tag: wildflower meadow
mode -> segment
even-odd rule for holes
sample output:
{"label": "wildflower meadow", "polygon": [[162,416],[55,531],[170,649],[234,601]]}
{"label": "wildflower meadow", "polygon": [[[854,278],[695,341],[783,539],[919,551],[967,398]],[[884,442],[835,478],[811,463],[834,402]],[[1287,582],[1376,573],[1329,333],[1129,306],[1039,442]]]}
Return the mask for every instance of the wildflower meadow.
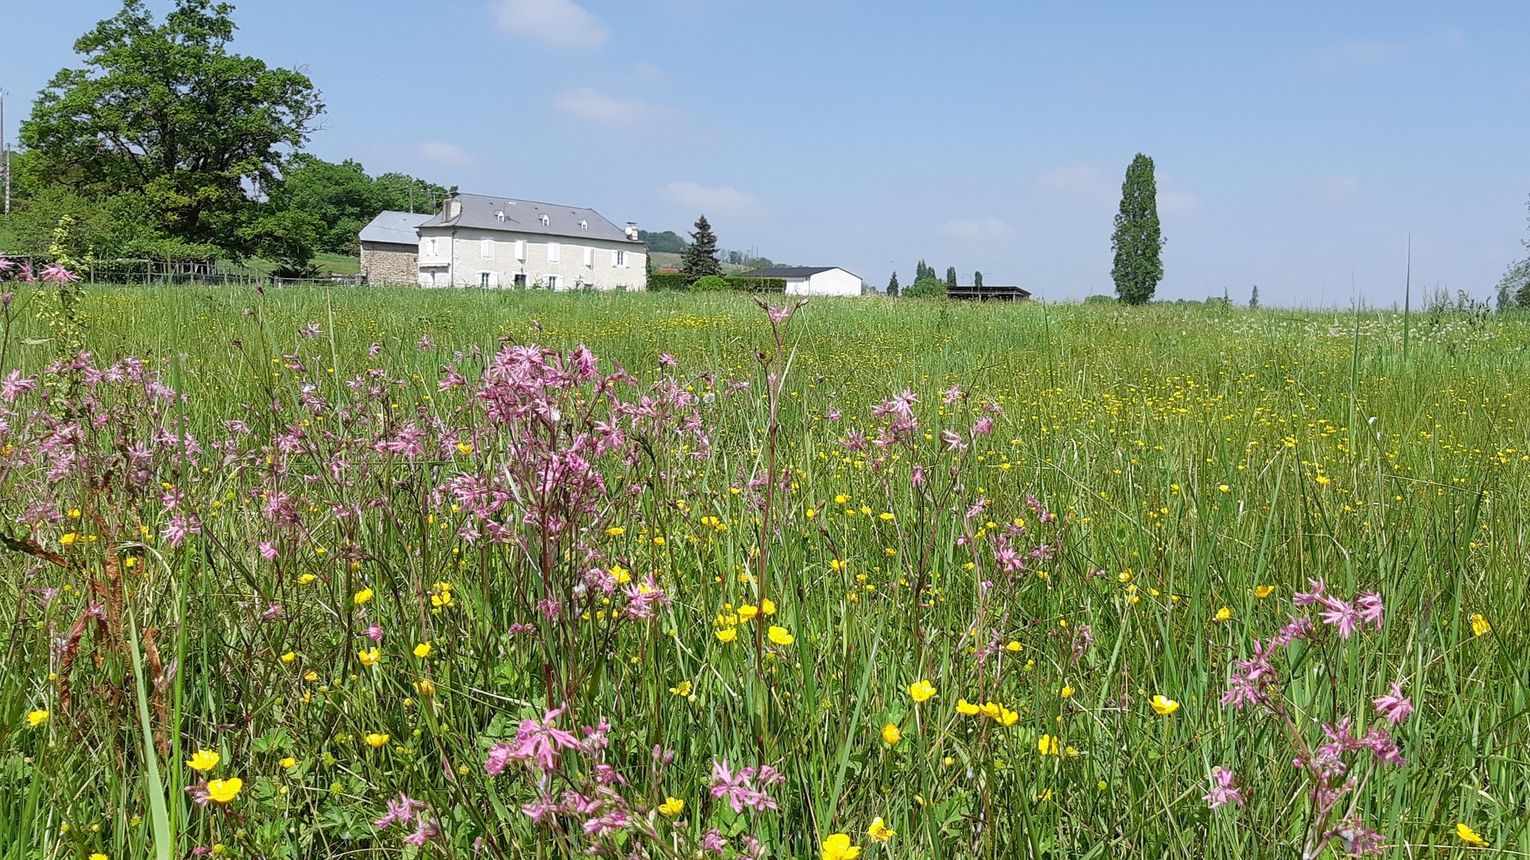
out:
{"label": "wildflower meadow", "polygon": [[758,302],[742,295],[83,287],[61,268],[34,274],[6,265],[0,314],[0,858],[363,857],[1138,858],[1530,855],[1530,598],[1530,329],[1522,319],[1438,313],[1247,311],[1222,307],[987,306],[887,299]]}

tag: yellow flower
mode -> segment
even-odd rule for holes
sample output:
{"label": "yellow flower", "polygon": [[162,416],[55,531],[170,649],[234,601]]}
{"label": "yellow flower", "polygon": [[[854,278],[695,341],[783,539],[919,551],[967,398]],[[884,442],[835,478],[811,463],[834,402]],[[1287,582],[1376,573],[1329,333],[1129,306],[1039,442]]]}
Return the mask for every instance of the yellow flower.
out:
{"label": "yellow flower", "polygon": [[414,683],[414,687],[417,694],[422,697],[428,698],[434,695],[436,689],[432,680],[428,678],[420,678]]}
{"label": "yellow flower", "polygon": [[1043,734],[1038,740],[1038,752],[1043,756],[1058,756],[1060,753],[1060,744],[1058,739],[1048,734]]}
{"label": "yellow flower", "polygon": [[423,659],[428,657],[431,653],[432,647],[429,642],[421,642],[414,647],[413,652],[415,657]]}
{"label": "yellow flower", "polygon": [[761,602],[760,610],[767,616],[771,616],[775,615],[777,608],[773,600],[766,599]]}
{"label": "yellow flower", "polygon": [[285,769],[290,769],[296,766],[297,760],[290,755],[279,760],[278,765]]}
{"label": "yellow flower", "polygon": [[881,732],[881,736],[885,744],[889,746],[895,745],[900,741],[902,736],[899,728],[895,723],[889,722],[882,727]]}
{"label": "yellow flower", "polygon": [[280,657],[281,662],[285,664],[292,664],[296,658],[295,652],[289,651],[282,654]]}
{"label": "yellow flower", "polygon": [[616,537],[624,535],[625,531],[624,527],[617,526],[607,527],[606,532],[609,536]]}
{"label": "yellow flower", "polygon": [[1017,653],[1023,650],[1023,646],[1019,641],[1011,640],[1006,645],[1006,650],[1013,653]]}
{"label": "yellow flower", "polygon": [[1260,599],[1264,599],[1270,596],[1275,591],[1275,586],[1271,585],[1257,585],[1254,589],[1255,596]]}
{"label": "yellow flower", "polygon": [[999,724],[1006,727],[1014,726],[1018,721],[1019,717],[1018,712],[1014,711],[1000,705],[999,710],[999,714],[996,719]]}
{"label": "yellow flower", "polygon": [[1232,613],[1229,607],[1223,606],[1217,610],[1214,617],[1216,622],[1225,622],[1231,619]]}
{"label": "yellow flower", "polygon": [[718,640],[723,643],[730,643],[736,640],[737,636],[737,629],[732,626],[727,628],[719,629],[715,631],[715,635]]}
{"label": "yellow flower", "polygon": [[186,762],[187,766],[199,772],[204,773],[211,771],[220,761],[220,755],[216,751],[208,750],[199,750]]}
{"label": "yellow flower", "polygon": [[867,835],[873,840],[877,842],[886,842],[896,836],[896,831],[886,825],[881,816],[876,816],[870,824],[867,830]]}
{"label": "yellow flower", "polygon": [[747,622],[754,619],[759,613],[758,607],[750,604],[746,604],[738,607],[738,614],[741,620]]}
{"label": "yellow flower", "polygon": [[969,702],[963,698],[959,698],[956,704],[956,709],[959,714],[969,716],[973,716],[978,714],[980,710],[979,706]]}
{"label": "yellow flower", "polygon": [[609,573],[618,585],[624,585],[629,583],[631,579],[630,570],[618,564],[611,567]]}
{"label": "yellow flower", "polygon": [[226,804],[234,800],[241,790],[243,784],[241,779],[237,777],[232,777],[226,780],[220,779],[209,780],[206,787],[210,799],[220,804]]}
{"label": "yellow flower", "polygon": [[860,848],[852,844],[849,835],[842,833],[835,833],[824,839],[821,844],[821,860],[855,860],[860,854]]}
{"label": "yellow flower", "polygon": [[1470,621],[1474,635],[1479,636],[1485,635],[1492,631],[1492,626],[1482,614],[1478,613],[1472,615]]}
{"label": "yellow flower", "polygon": [[1223,493],[1227,493],[1230,492],[1230,486],[1226,484],[1221,484],[1218,486],[1218,490]]}
{"label": "yellow flower", "polygon": [[390,735],[386,733],[369,733],[364,738],[365,742],[370,746],[374,748],[379,748],[387,744],[390,739]]}
{"label": "yellow flower", "polygon": [[681,814],[685,807],[685,800],[669,796],[666,796],[666,800],[658,807],[658,811],[666,817],[674,818]]}
{"label": "yellow flower", "polygon": [[59,539],[60,544],[66,547],[71,546],[76,543],[78,537],[77,533],[71,532],[63,534]]}
{"label": "yellow flower", "polygon": [[381,660],[381,655],[379,649],[374,648],[370,649],[364,649],[358,652],[358,658],[363,665],[369,667],[376,665]]}
{"label": "yellow flower", "polygon": [[1072,697],[1075,691],[1073,687],[1064,684],[1060,692],[1061,697],[1065,699]]}
{"label": "yellow flower", "polygon": [[670,688],[670,692],[675,695],[681,697],[691,697],[693,690],[692,683],[688,680],[683,680],[675,686]]}
{"label": "yellow flower", "polygon": [[786,628],[778,626],[771,626],[768,631],[768,637],[770,641],[778,645],[785,646],[791,645],[794,641],[794,637]]}
{"label": "yellow flower", "polygon": [[1484,838],[1468,825],[1463,822],[1458,822],[1456,826],[1456,832],[1459,838],[1467,844],[1480,847],[1486,847],[1488,844]]}
{"label": "yellow flower", "polygon": [[910,697],[916,703],[923,703],[937,694],[936,688],[927,680],[922,679],[909,686],[908,691]]}
{"label": "yellow flower", "polygon": [[374,591],[370,588],[364,588],[354,594],[353,598],[354,604],[358,606],[364,605],[372,600],[374,596]]}
{"label": "yellow flower", "polygon": [[27,718],[28,725],[33,728],[40,727],[48,722],[50,715],[49,711],[45,709],[37,709],[28,713]]}
{"label": "yellow flower", "polygon": [[456,444],[456,449],[459,454],[464,456],[469,455],[474,451],[473,447],[470,443],[460,442]]}
{"label": "yellow flower", "polygon": [[1155,713],[1161,716],[1166,716],[1174,714],[1181,707],[1179,703],[1160,694],[1151,697],[1150,704]]}
{"label": "yellow flower", "polygon": [[109,856],[104,853],[99,852],[95,852],[89,855],[89,860],[109,860]]}
{"label": "yellow flower", "polygon": [[317,579],[316,575],[310,572],[306,572],[296,577],[296,582],[300,585],[308,585],[312,583]]}

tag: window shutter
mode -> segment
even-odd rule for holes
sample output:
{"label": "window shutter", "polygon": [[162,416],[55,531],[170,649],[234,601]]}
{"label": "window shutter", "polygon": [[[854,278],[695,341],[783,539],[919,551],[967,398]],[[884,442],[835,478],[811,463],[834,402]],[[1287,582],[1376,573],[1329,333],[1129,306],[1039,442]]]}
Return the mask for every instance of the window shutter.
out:
{"label": "window shutter", "polygon": [[481,259],[492,260],[494,257],[494,240],[491,238],[481,239]]}
{"label": "window shutter", "polygon": [[515,253],[517,261],[525,262],[527,258],[527,244],[526,240],[517,240],[515,244]]}
{"label": "window shutter", "polygon": [[550,242],[548,245],[548,263],[561,263],[561,251],[560,244],[556,242]]}
{"label": "window shutter", "polygon": [[594,255],[595,249],[592,247],[586,247],[584,250],[584,265],[587,267],[593,268],[594,262]]}

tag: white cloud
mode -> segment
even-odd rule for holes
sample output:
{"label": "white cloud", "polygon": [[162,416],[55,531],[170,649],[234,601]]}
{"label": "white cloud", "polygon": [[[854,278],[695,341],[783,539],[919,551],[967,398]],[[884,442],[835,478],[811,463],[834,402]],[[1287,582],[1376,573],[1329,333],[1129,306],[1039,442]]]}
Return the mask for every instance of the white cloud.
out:
{"label": "white cloud", "polygon": [[463,148],[447,142],[435,140],[425,140],[419,146],[419,156],[431,164],[448,167],[467,167],[475,163],[475,159]]}
{"label": "white cloud", "polygon": [[1354,202],[1359,193],[1359,183],[1353,176],[1333,176],[1314,179],[1305,184],[1305,190],[1310,198],[1320,203],[1330,205],[1344,205]]}
{"label": "white cloud", "polygon": [[611,29],[572,0],[497,0],[490,8],[500,28],[511,34],[537,39],[555,47],[593,48],[603,43],[611,36]]}
{"label": "white cloud", "polygon": [[1086,162],[1074,162],[1055,165],[1043,171],[1039,178],[1040,185],[1049,190],[1079,197],[1095,197],[1112,190],[1112,184],[1097,166]]}
{"label": "white cloud", "polygon": [[754,209],[758,206],[758,201],[751,195],[729,186],[708,187],[689,180],[669,182],[664,189],[665,196],[673,202],[687,209],[703,213],[715,213],[734,214]]}
{"label": "white cloud", "polygon": [[937,234],[960,239],[980,239],[1001,237],[1013,233],[1012,227],[1002,219],[991,217],[978,219],[958,219],[947,221],[936,228]]}
{"label": "white cloud", "polygon": [[555,108],[567,114],[589,121],[622,125],[631,125],[656,120],[669,111],[651,104],[641,99],[616,97],[591,88],[577,88],[560,92],[554,99]]}

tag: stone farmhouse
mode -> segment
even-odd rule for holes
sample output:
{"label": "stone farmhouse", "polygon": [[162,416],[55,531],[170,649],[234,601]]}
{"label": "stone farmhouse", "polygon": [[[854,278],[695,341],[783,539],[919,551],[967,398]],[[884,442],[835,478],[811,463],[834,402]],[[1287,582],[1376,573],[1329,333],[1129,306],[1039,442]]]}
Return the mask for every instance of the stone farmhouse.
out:
{"label": "stone farmhouse", "polygon": [[440,211],[418,224],[417,283],[423,287],[472,286],[491,288],[518,288],[624,290],[646,290],[646,250],[632,221],[623,230],[592,209],[486,195],[456,194],[448,198]]}
{"label": "stone farmhouse", "polygon": [[433,216],[429,213],[412,213],[393,211],[383,211],[359,231],[360,271],[366,283],[389,285],[411,285],[418,282],[417,258],[419,243],[417,227]]}

